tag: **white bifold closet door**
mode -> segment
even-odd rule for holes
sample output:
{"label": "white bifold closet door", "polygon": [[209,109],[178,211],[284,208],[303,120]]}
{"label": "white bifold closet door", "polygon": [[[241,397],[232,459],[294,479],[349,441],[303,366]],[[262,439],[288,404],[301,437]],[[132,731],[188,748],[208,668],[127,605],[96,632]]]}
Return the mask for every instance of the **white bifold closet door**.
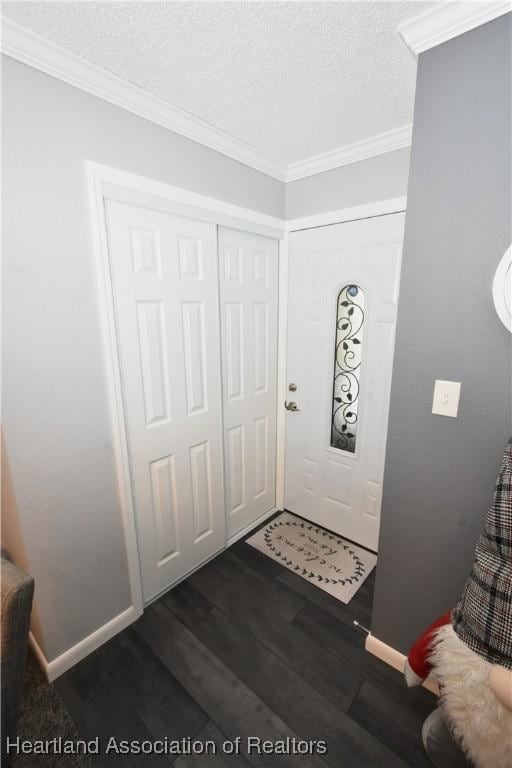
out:
{"label": "white bifold closet door", "polygon": [[230,538],[248,527],[275,506],[277,359],[278,264],[278,242],[272,239],[227,228],[219,227],[219,240],[224,410],[224,433],[227,533]]}
{"label": "white bifold closet door", "polygon": [[217,229],[214,225],[108,199],[106,203],[106,214],[132,486],[136,518],[144,597],[147,602],[209,557],[224,547],[226,535],[223,478],[223,442],[218,278]]}

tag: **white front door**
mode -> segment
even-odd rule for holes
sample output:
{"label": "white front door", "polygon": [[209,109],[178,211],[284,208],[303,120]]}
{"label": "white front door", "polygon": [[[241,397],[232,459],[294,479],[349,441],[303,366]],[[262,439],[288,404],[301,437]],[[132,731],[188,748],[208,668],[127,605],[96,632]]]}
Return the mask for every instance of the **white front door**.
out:
{"label": "white front door", "polygon": [[221,227],[219,233],[220,279],[223,371],[225,464],[227,525],[228,537],[239,533],[275,507],[276,443],[278,265],[278,242],[269,238]]}
{"label": "white front door", "polygon": [[133,494],[135,506],[144,598],[146,602],[225,546],[225,513],[224,508],[218,276],[217,231],[214,225],[108,199],[106,203],[107,226]]}
{"label": "white front door", "polygon": [[290,235],[287,385],[288,407],[299,409],[287,411],[285,503],[287,509],[370,549],[377,550],[397,306],[404,221],[405,214],[399,213],[296,232]]}

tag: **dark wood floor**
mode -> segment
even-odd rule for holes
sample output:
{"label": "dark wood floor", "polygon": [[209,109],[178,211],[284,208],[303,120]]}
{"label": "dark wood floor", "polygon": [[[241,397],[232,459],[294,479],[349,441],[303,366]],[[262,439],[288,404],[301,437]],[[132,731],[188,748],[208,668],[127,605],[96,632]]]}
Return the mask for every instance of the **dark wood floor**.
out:
{"label": "dark wood floor", "polygon": [[178,768],[201,766],[236,768],[252,766],[279,766],[285,768],[423,768],[431,765],[423,752],[420,735],[422,722],[435,706],[435,698],[423,689],[406,690],[402,676],[364,651],[364,636],[352,625],[355,618],[368,627],[370,623],[374,577],[368,579],[347,607],[245,543],[240,541],[148,608],[137,622],[60,678],[55,684],[83,738],[154,740],[192,737],[217,741],[255,736],[276,741],[287,737],[327,741],[328,753],[322,756],[277,756],[273,755],[148,757],[134,755],[94,757],[94,765],[115,766],[174,765]]}

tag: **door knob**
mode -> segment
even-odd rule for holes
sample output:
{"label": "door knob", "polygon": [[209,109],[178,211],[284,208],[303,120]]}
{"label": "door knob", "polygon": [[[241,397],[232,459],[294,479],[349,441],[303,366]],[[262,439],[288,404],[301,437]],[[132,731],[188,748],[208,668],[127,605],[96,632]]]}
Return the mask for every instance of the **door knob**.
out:
{"label": "door knob", "polygon": [[290,402],[285,401],[285,408],[290,411],[300,411],[300,410],[297,405],[294,401],[290,401]]}

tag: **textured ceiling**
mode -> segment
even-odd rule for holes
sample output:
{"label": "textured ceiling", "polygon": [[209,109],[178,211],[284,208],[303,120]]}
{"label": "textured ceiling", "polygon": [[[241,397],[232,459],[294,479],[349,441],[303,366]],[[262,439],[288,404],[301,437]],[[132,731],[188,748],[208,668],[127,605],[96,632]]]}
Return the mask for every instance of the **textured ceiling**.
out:
{"label": "textured ceiling", "polygon": [[323,2],[165,2],[78,2],[74,1],[40,2],[2,2],[3,14],[37,33],[221,129],[275,159],[289,164],[408,124],[412,119],[416,64],[395,29],[400,22],[432,6],[434,2]]}

